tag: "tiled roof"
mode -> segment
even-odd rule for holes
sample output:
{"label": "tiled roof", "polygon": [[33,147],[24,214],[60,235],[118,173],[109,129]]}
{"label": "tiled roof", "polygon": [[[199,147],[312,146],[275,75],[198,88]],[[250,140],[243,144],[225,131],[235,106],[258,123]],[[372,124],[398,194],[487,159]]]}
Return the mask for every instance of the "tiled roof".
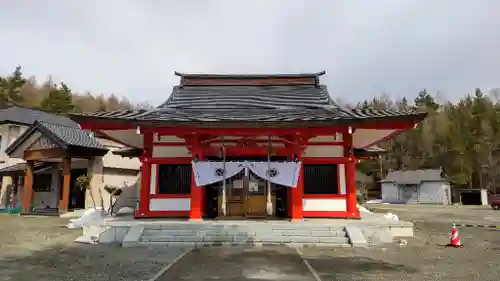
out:
{"label": "tiled roof", "polygon": [[386,177],[382,182],[393,182],[399,184],[419,184],[423,181],[447,181],[443,176],[442,170],[438,169],[426,169],[424,170],[418,170],[396,171],[392,171],[388,173]]}
{"label": "tiled roof", "polygon": [[108,150],[94,138],[90,136],[88,131],[81,130],[78,128],[57,124],[36,121],[34,124],[19,137],[4,151],[9,155],[35,132],[39,131],[59,145],[62,149],[75,148],[87,148],[104,152]]}
{"label": "tiled roof", "polygon": [[[343,108],[336,104],[331,98],[327,90],[326,86],[313,84],[301,85],[244,85],[245,79],[259,77],[254,75],[240,78],[241,85],[184,85],[174,87],[173,91],[168,100],[156,108],[148,110],[125,110],[109,112],[98,112],[87,114],[73,114],[72,118],[76,120],[82,120],[82,118],[99,118],[143,122],[157,121],[162,122],[188,123],[239,122],[266,122],[285,123],[289,121],[334,122],[345,120],[358,120],[378,118],[405,117],[415,118],[417,122],[425,118],[426,113],[406,112],[401,112],[389,110],[367,110]],[[280,76],[263,76],[259,83],[265,83],[266,79],[272,80]],[[204,77],[217,77],[215,83],[226,76],[209,75]],[[184,75],[182,79],[186,79],[190,75]]]}
{"label": "tiled roof", "polygon": [[91,137],[89,132],[75,128],[62,125],[43,122],[38,122],[41,126],[49,131],[63,143],[68,146],[81,147],[86,148],[101,149],[106,150],[105,146],[98,142],[95,138]]}
{"label": "tiled roof", "polygon": [[30,126],[36,121],[41,121],[55,124],[59,124],[72,127],[78,127],[78,124],[66,117],[52,114],[42,111],[21,106],[11,106],[4,108],[0,109],[0,123],[4,124],[9,123],[20,124]]}

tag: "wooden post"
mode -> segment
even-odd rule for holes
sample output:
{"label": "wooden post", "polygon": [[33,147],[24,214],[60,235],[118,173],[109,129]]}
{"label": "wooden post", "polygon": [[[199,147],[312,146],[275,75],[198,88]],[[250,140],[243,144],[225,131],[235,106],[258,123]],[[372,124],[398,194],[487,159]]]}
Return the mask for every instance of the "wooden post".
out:
{"label": "wooden post", "polygon": [[29,160],[26,164],[25,177],[22,199],[22,212],[30,212],[31,210],[31,203],[33,195],[33,191],[34,169],[34,162],[33,160]]}
{"label": "wooden post", "polygon": [[63,179],[62,194],[62,198],[59,203],[59,213],[64,213],[68,211],[69,203],[70,188],[70,184],[71,158],[69,157],[64,157],[62,162],[63,168]]}

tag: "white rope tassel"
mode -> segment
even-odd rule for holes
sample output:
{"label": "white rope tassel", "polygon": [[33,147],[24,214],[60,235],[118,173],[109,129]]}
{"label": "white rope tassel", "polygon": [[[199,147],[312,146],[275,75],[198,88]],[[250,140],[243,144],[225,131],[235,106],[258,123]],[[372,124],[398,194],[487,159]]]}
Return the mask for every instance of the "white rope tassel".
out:
{"label": "white rope tassel", "polygon": [[270,171],[271,167],[270,163],[271,161],[272,145],[271,136],[269,136],[268,139],[268,168],[266,173],[267,181],[267,198],[266,209],[267,215],[272,216],[273,214],[273,208],[271,192],[271,183],[269,178],[270,176]]}
{"label": "white rope tassel", "polygon": [[223,216],[225,216],[227,215],[227,211],[226,194],[226,158],[225,151],[224,138],[222,135],[221,139],[222,147],[223,168],[223,172],[222,189],[222,201],[221,208]]}

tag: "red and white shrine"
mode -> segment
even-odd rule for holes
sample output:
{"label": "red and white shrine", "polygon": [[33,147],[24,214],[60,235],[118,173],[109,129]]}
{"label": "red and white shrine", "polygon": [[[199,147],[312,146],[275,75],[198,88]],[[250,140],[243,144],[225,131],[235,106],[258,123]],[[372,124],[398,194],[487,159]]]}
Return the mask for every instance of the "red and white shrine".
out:
{"label": "red and white shrine", "polygon": [[357,160],[353,150],[363,149],[413,127],[425,118],[425,113],[351,109],[338,106],[330,97],[325,86],[318,83],[322,72],[310,74],[245,75],[177,74],[181,79],[166,102],[154,109],[140,109],[72,115],[81,127],[126,145],[142,153],[139,157],[142,163],[139,201],[135,214],[136,218],[151,217],[183,217],[192,219],[257,217],[302,219],[307,217],[340,218],[359,218],[356,200],[355,167]]}

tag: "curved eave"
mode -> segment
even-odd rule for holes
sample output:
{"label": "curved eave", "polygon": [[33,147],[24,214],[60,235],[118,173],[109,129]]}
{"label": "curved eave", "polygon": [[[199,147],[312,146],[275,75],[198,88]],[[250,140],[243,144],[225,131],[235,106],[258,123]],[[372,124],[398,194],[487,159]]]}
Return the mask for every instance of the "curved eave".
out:
{"label": "curved eave", "polygon": [[141,156],[141,155],[143,151],[142,149],[122,149],[120,150],[116,150],[112,152],[115,156],[116,155],[123,157],[133,158]]}
{"label": "curved eave", "polygon": [[[364,128],[364,126],[371,126],[385,124],[389,125],[383,127],[391,128],[390,124],[396,122],[407,124],[404,129],[410,129],[415,125],[422,121],[427,117],[427,113],[417,113],[405,115],[362,118],[347,118],[317,121],[304,121],[300,120],[280,121],[242,121],[238,120],[208,121],[189,121],[167,120],[146,120],[121,118],[77,115],[70,115],[70,118],[81,125],[84,124],[85,128],[92,129],[105,129],[107,125],[132,129],[138,126],[146,128],[151,128],[165,126],[177,127],[204,128],[305,128],[313,126],[319,127],[338,126],[351,126],[355,128]],[[398,130],[404,128],[394,128]]]}

